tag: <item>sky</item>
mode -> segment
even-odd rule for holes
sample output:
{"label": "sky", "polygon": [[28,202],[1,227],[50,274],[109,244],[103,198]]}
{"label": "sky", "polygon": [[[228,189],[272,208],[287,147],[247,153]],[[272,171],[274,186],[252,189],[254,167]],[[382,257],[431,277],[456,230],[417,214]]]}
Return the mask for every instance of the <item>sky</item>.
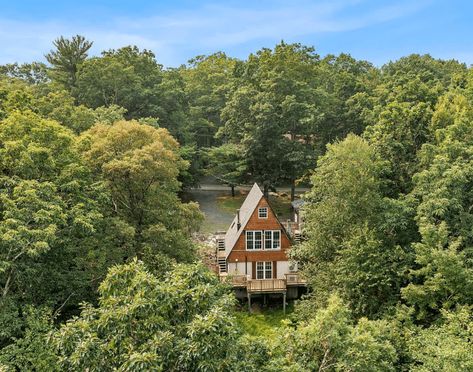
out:
{"label": "sky", "polygon": [[272,47],[282,40],[286,42],[297,42],[314,47],[320,55],[347,53],[358,59],[368,60],[378,66],[412,53],[429,54],[437,58],[454,59],[473,65],[473,1],[465,0],[331,0],[258,0],[248,1],[184,0],[162,1],[139,0],[131,1],[116,0],[96,1],[87,0],[71,1],[0,0],[0,64],[18,62],[45,61],[44,56],[52,47],[52,41],[61,35],[67,37],[80,34],[93,41],[94,45],[90,54],[99,55],[101,51],[131,45],[152,50],[160,63],[168,67],[176,67],[196,56],[222,51],[230,56],[244,59],[250,54],[264,47]]}

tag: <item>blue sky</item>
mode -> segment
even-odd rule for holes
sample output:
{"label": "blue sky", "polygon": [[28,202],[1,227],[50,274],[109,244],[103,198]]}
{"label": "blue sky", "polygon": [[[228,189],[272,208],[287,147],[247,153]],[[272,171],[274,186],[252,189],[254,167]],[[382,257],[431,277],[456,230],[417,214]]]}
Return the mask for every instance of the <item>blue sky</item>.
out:
{"label": "blue sky", "polygon": [[202,0],[147,1],[143,0],[127,1],[118,0],[96,1],[85,0],[75,1],[10,1],[0,0],[0,64],[14,62],[44,61],[43,55],[50,50],[52,41],[60,35],[68,36],[81,34],[94,41],[93,54],[99,54],[101,50],[133,44],[154,51],[159,62],[167,66],[177,66],[197,55],[223,51],[234,57],[243,58],[263,47],[271,47],[281,40],[315,46],[319,54],[347,52],[359,59],[366,59],[378,65],[412,53],[429,53],[435,57],[448,59],[453,58],[469,64],[473,64],[473,1],[447,0],[402,0],[398,1],[346,0],[226,1]]}

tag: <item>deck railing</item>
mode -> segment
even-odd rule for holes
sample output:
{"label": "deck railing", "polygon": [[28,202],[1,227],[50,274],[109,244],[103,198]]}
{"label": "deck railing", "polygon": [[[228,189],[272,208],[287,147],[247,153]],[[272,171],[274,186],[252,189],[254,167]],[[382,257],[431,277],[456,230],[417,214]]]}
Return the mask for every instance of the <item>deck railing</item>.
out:
{"label": "deck railing", "polygon": [[291,285],[298,285],[305,284],[307,283],[305,279],[297,272],[293,272],[295,273],[286,273],[285,275],[286,279],[285,279],[288,286]]}
{"label": "deck railing", "polygon": [[301,277],[299,273],[291,273],[285,274],[285,279],[250,279],[249,276],[238,274],[220,274],[220,280],[229,283],[234,287],[241,287],[246,288],[248,292],[276,292],[285,291],[288,286],[295,286],[306,285],[306,280]]}
{"label": "deck railing", "polygon": [[284,279],[268,279],[266,280],[249,280],[247,284],[247,292],[271,292],[286,291],[286,283]]}

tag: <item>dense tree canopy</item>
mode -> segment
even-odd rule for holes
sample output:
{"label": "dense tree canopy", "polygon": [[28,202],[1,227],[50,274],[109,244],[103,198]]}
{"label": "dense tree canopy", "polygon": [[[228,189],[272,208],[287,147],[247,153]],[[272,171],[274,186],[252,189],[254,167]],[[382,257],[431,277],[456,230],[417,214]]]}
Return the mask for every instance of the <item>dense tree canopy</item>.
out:
{"label": "dense tree canopy", "polygon": [[[461,63],[413,54],[379,67],[346,54],[319,56],[313,47],[282,42],[272,49],[264,48],[239,61],[220,52],[196,57],[177,68],[164,68],[152,51],[126,46],[89,57],[92,42],[78,35],[71,38],[59,37],[44,62],[12,63],[0,67],[0,370],[75,370],[354,371],[466,371],[472,369],[473,243],[473,69]],[[232,188],[258,180],[266,191],[291,184],[303,181],[311,189],[303,196],[303,243],[293,248],[291,253],[308,282],[309,294],[295,305],[295,313],[268,338],[246,334],[234,315],[239,311],[229,289],[199,262],[196,235],[203,217],[196,203],[183,203],[185,188],[198,185],[202,175],[211,175]]]}

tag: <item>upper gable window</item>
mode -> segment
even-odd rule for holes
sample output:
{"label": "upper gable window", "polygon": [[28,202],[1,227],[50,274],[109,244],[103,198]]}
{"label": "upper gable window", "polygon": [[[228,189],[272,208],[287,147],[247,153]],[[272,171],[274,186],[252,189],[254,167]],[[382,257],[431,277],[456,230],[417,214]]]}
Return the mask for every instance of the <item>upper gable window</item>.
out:
{"label": "upper gable window", "polygon": [[258,217],[261,218],[267,218],[268,216],[268,208],[266,207],[262,207],[258,209]]}

